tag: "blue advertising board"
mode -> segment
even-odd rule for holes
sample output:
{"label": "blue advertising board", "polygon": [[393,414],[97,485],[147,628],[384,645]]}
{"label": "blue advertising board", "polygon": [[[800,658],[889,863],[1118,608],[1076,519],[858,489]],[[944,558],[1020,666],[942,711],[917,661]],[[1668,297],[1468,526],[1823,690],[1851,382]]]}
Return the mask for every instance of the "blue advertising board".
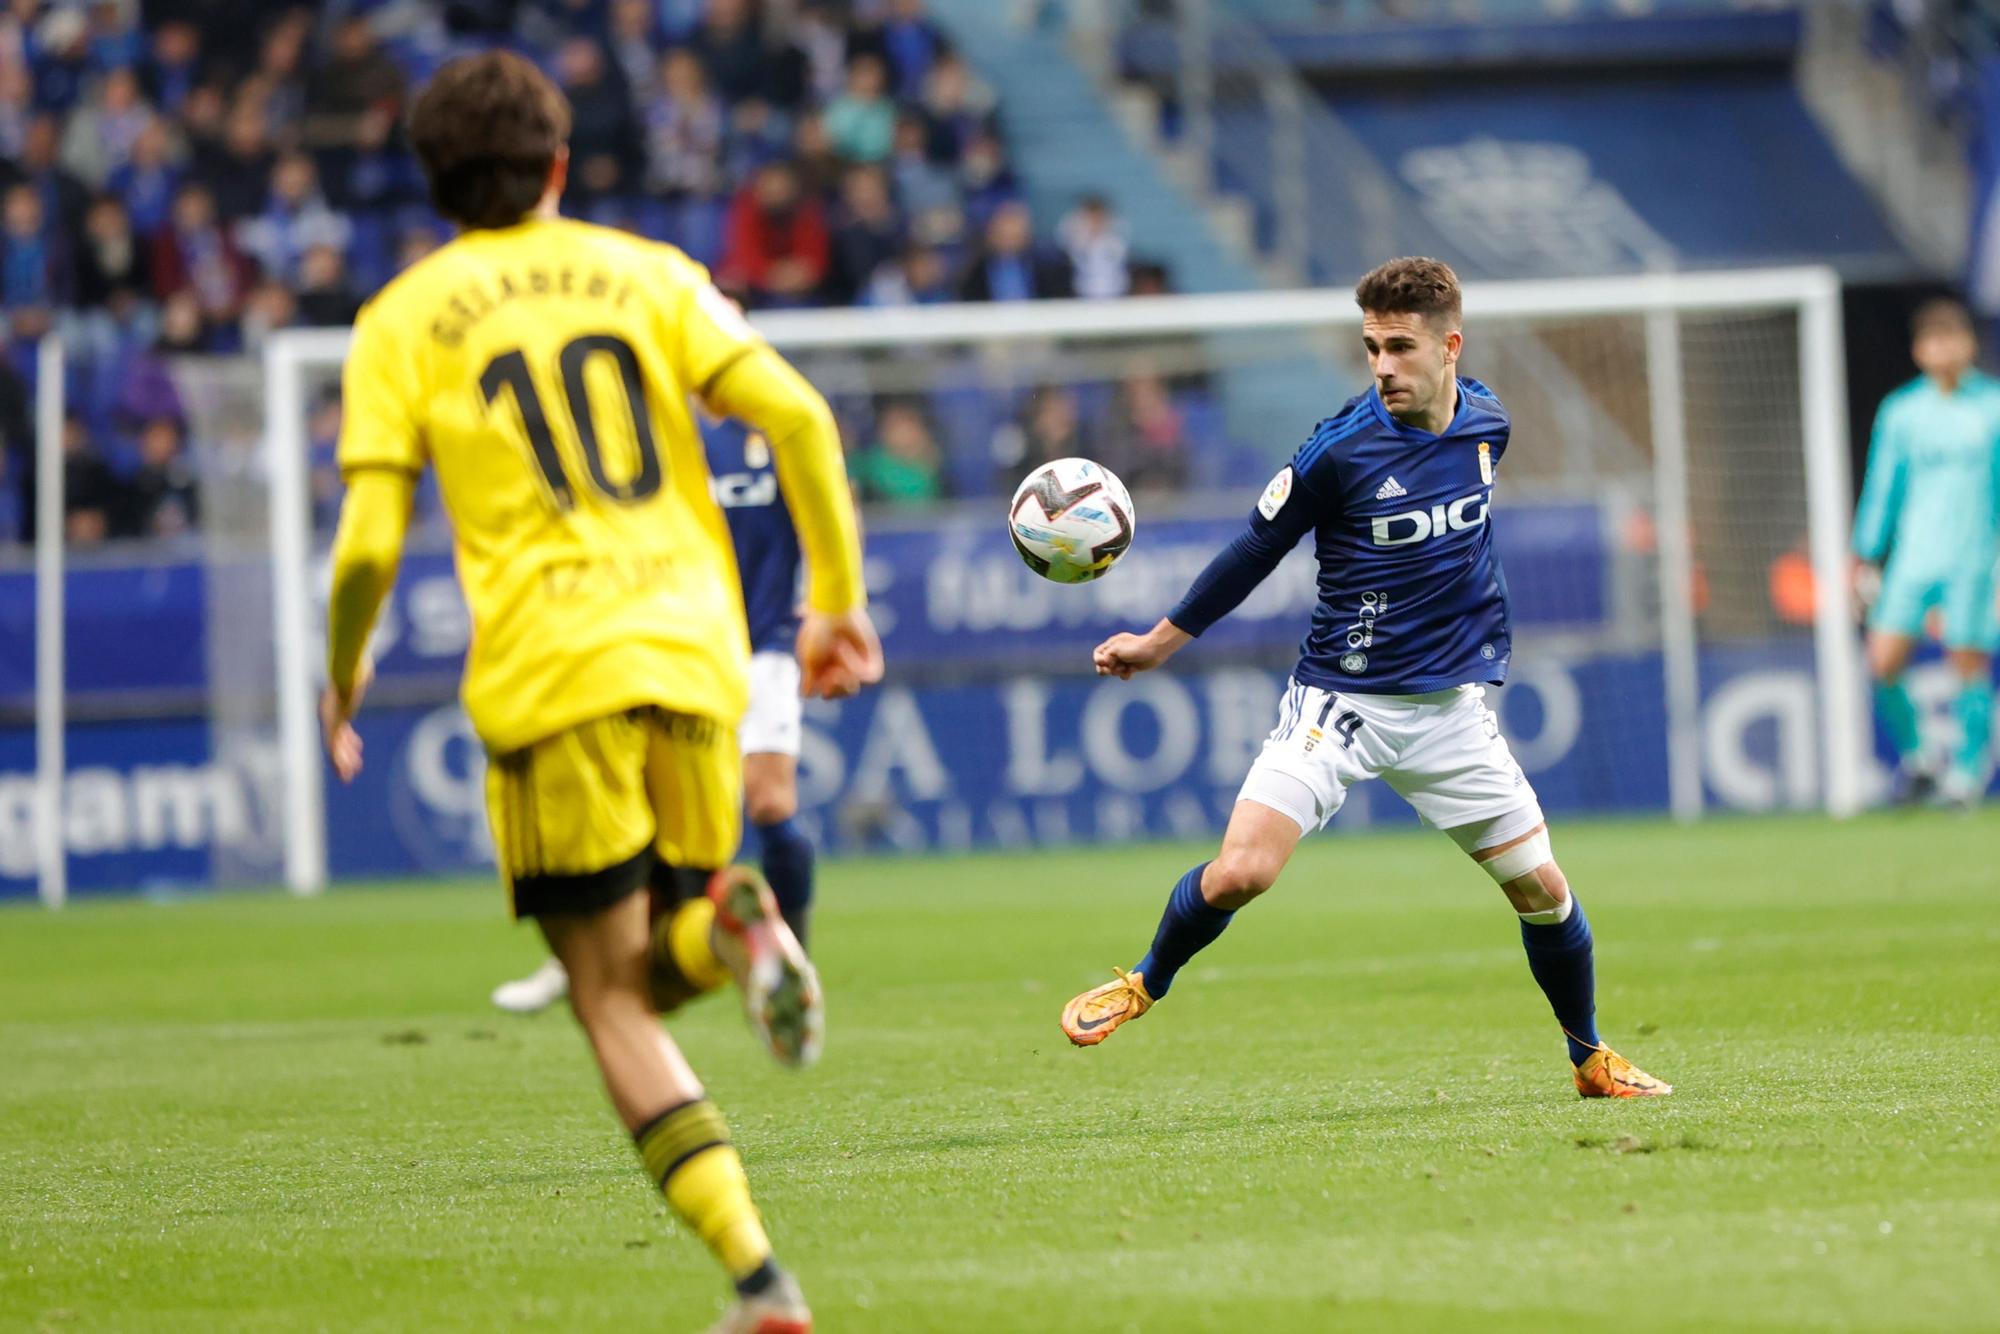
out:
{"label": "blue advertising board", "polygon": [[[946,684],[892,684],[845,703],[809,705],[801,770],[802,819],[827,850],[940,850],[1213,835],[1226,817],[1241,779],[1278,710],[1283,670],[1206,664],[1196,649],[1177,672],[1102,682],[1077,669]],[[216,755],[200,722],[163,719],[73,726],[66,827],[74,886],[81,892],[209,882],[225,860],[236,878],[275,880],[280,860],[268,738]],[[351,788],[328,782],[328,855],[336,877],[476,873],[491,864],[482,799],[484,757],[456,703],[369,709],[361,720],[371,762]],[[1545,807],[1555,815],[1663,809],[1668,801],[1659,655],[1641,653],[1576,659],[1528,654],[1494,702]],[[1818,783],[1810,654],[1800,643],[1711,649],[1703,657],[1702,763],[1711,800],[1728,807],[1765,810],[1811,803]],[[32,893],[32,735],[0,729],[0,897]],[[1373,783],[1360,788],[1335,822],[1337,831],[1413,819],[1392,792]]]}
{"label": "blue advertising board", "polygon": [[[1113,577],[1083,586],[1059,587],[1035,576],[1018,560],[1003,525],[954,523],[870,532],[867,577],[887,656],[899,668],[1011,665],[1044,668],[1075,660],[1111,630],[1149,625],[1174,602],[1208,560],[1242,528],[1242,518],[1170,518],[1142,524],[1134,552]],[[193,693],[206,687],[209,593],[201,565],[178,564],[72,570],[67,581],[67,688],[76,699],[143,691]],[[1515,591],[1515,621],[1529,627],[1596,627],[1608,616],[1607,563],[1600,509],[1588,504],[1514,506],[1495,516],[1495,537]],[[470,622],[447,551],[418,549],[407,555],[375,640],[382,680],[455,681],[470,637]],[[1204,641],[1231,649],[1284,649],[1298,642],[1314,602],[1311,553],[1301,548],[1236,613],[1210,631]],[[33,691],[33,577],[26,570],[0,571],[0,701],[25,709]]]}

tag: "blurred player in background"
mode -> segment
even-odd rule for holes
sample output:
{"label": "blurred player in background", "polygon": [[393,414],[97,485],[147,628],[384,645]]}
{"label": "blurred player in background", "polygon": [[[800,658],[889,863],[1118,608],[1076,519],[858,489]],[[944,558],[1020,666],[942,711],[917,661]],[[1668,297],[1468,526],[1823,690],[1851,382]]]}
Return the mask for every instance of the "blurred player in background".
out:
{"label": "blurred player in background", "polygon": [[1923,801],[1938,789],[1939,780],[1923,745],[1917,712],[1905,684],[1906,671],[1933,609],[1941,613],[1941,637],[1958,687],[1953,709],[1958,726],[1957,744],[1943,777],[1941,795],[1958,804],[1976,803],[1987,787],[1993,699],[1992,658],[2000,633],[1995,604],[1995,564],[2000,555],[2000,382],[1974,368],[1978,348],[1970,314],[1962,304],[1946,297],[1923,304],[1913,317],[1913,358],[1922,374],[1887,397],[1877,412],[1853,536],[1863,599],[1870,602],[1868,652],[1877,708],[1898,752],[1897,796],[1904,801]]}
{"label": "blurred player in background", "polygon": [[[736,421],[702,421],[701,427],[716,498],[726,514],[735,551],[752,646],[749,708],[738,731],[743,753],[745,802],[760,844],[762,866],[784,920],[803,945],[807,936],[815,860],[813,844],[797,826],[797,771],[802,732],[801,672],[793,648],[799,628],[795,608],[801,555],[797,534],[779,486],[769,441]],[[516,1013],[536,1013],[564,996],[568,979],[560,962],[552,957],[529,976],[502,984],[491,997],[497,1007]]]}
{"label": "blurred player in background", "polygon": [[742,767],[735,729],[747,702],[749,643],[726,522],[715,502],[689,399],[753,424],[770,442],[808,559],[809,591],[797,645],[806,692],[839,697],[880,676],[880,649],[865,610],[857,529],[835,425],[825,401],[751,330],[695,263],[671,247],[559,218],[570,118],[563,96],[529,61],[497,51],[448,63],[415,102],[409,130],[438,209],[462,227],[459,237],[397,278],[361,311],[345,370],[339,460],[347,487],[334,553],[323,730],[337,775],[351,780],[363,758],[352,721],[369,677],[363,646],[399,564],[415,483],[426,466],[436,466],[474,629],[461,695],[488,753],[488,798],[496,852],[517,915],[534,919],[570,979],[572,1008],[592,1046],[613,1105],[667,1201],[719,1258],[739,1296],[717,1329],[732,1334],[805,1334],[812,1321],[795,1281],[777,1265],[724,1120],[658,1019],[659,1006],[734,978],[757,1034],[781,1061],[804,1065],[817,1054],[822,1013],[817,979],[761,878],[722,870],[740,841]]}
{"label": "blurred player in background", "polygon": [[[1673,1090],[1602,1044],[1595,1024],[1593,939],[1585,915],[1557,864],[1540,804],[1484,702],[1483,684],[1504,682],[1512,653],[1508,600],[1486,517],[1511,428],[1504,407],[1485,385],[1459,376],[1461,294],[1453,270],[1434,259],[1400,259],[1364,277],[1356,292],[1374,385],[1325,421],[1269,484],[1242,534],[1203,571],[1177,606],[1146,635],[1117,634],[1094,650],[1096,671],[1122,678],[1157,667],[1241,602],[1307,533],[1316,535],[1319,600],[1275,728],[1243,785],[1216,858],[1190,870],[1173,889],[1150,949],[1130,972],[1074,998],[1060,1016],[1065,1033],[1076,1045],[1095,1045],[1163,999],[1181,966],[1220,935],[1236,911],[1273,885],[1303,836],[1330,821],[1354,783],[1380,776],[1496,881],[1517,912],[1529,964],[1565,1035],[1576,1089],[1585,1097],[1656,1096]],[[1380,886],[1342,884],[1324,889],[1352,897],[1359,912]]]}

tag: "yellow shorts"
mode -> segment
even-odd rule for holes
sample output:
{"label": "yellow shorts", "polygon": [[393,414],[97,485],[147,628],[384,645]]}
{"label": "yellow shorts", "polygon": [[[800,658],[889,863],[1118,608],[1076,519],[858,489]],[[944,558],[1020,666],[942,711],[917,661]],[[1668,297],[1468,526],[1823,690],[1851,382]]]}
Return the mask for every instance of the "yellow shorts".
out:
{"label": "yellow shorts", "polygon": [[509,754],[488,756],[487,799],[498,865],[510,888],[515,916],[595,912],[646,885],[657,861],[678,869],[713,870],[734,857],[741,835],[742,769],[735,729],[708,718],[644,708],[593,720]]}

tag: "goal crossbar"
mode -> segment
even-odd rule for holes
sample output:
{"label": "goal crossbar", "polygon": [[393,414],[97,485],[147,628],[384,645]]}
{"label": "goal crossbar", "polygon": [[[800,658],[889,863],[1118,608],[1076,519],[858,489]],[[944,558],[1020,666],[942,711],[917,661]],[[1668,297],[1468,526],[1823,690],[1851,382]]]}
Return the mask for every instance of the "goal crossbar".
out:
{"label": "goal crossbar", "polygon": [[[1361,314],[1344,288],[1218,294],[1182,294],[1115,300],[1065,299],[1007,303],[961,303],[906,307],[756,312],[750,322],[777,348],[837,349],[1121,336],[1193,334],[1358,325]],[[1685,314],[1801,309],[1829,301],[1838,312],[1839,276],[1829,268],[1804,267],[1745,271],[1475,283],[1463,289],[1467,318],[1557,318],[1667,311]],[[333,364],[344,358],[351,334],[346,328],[280,330],[266,343],[266,363]]]}

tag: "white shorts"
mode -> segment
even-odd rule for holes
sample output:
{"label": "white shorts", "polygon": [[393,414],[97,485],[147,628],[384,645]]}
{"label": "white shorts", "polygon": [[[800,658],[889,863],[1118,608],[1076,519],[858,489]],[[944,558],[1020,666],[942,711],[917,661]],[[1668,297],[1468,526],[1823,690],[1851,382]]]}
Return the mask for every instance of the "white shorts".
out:
{"label": "white shorts", "polygon": [[796,656],[788,651],[771,650],[754,652],[749,663],[749,704],[739,729],[740,749],[744,755],[770,753],[799,757],[801,747],[802,717],[801,672]]}
{"label": "white shorts", "polygon": [[1238,796],[1289,815],[1308,833],[1323,826],[1342,807],[1348,787],[1367,778],[1381,777],[1430,824],[1445,830],[1532,807],[1539,813],[1536,795],[1500,733],[1497,719],[1484,702],[1484,688],[1471,684],[1419,695],[1369,695],[1332,692],[1293,681],[1283,700],[1278,725],[1269,735]]}

